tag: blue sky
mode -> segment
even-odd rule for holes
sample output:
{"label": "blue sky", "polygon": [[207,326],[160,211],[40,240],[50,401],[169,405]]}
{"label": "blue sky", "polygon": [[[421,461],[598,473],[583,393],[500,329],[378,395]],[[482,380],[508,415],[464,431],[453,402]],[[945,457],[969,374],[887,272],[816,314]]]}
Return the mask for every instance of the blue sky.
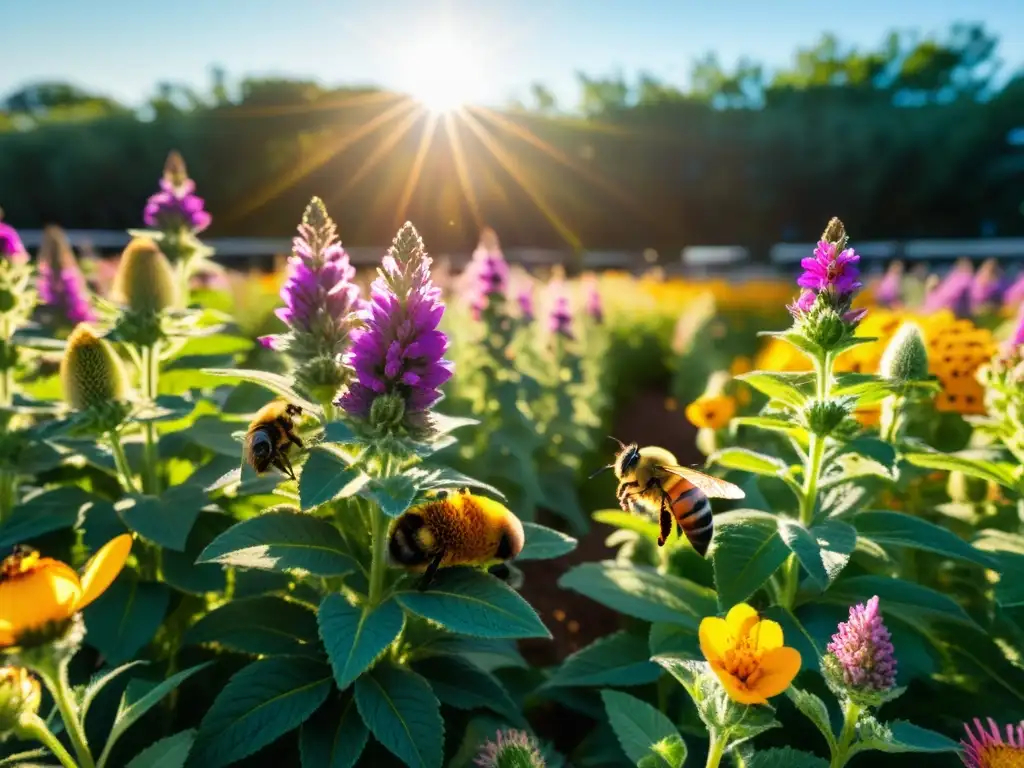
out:
{"label": "blue sky", "polygon": [[[33,80],[60,79],[99,90],[132,104],[140,104],[160,79],[208,87],[210,66],[221,65],[232,80],[248,74],[282,74],[312,77],[326,83],[373,83],[403,91],[436,90],[438,80],[454,78],[464,100],[496,105],[526,94],[530,81],[545,81],[563,98],[575,98],[575,70],[600,75],[620,70],[628,77],[643,69],[671,82],[686,83],[692,60],[712,50],[728,65],[744,54],[774,67],[788,62],[797,46],[813,42],[827,30],[858,46],[874,46],[893,28],[940,34],[954,21],[982,21],[1001,36],[1000,54],[1006,71],[1024,66],[1024,3],[1019,0],[714,0],[177,0],[165,4],[134,0],[0,0],[5,30],[0,82],[0,95]],[[437,67],[436,60],[448,57],[448,69]]]}

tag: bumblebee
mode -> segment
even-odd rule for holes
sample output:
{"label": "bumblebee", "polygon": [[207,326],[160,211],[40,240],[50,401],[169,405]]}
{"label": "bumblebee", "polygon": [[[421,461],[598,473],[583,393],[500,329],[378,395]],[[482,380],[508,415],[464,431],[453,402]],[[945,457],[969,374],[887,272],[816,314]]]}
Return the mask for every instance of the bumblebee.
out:
{"label": "bumblebee", "polygon": [[395,520],[389,533],[389,554],[394,564],[414,573],[424,573],[418,588],[425,591],[439,568],[463,565],[498,566],[494,575],[500,575],[503,565],[521,552],[525,542],[524,529],[518,517],[497,501],[462,490],[456,493],[440,495],[435,499],[412,507]]}
{"label": "bumblebee", "polygon": [[265,473],[272,464],[292,479],[296,478],[286,452],[292,444],[302,449],[304,442],[294,433],[294,419],[302,414],[302,407],[281,400],[277,400],[268,404],[261,409],[249,426],[244,439],[244,458],[259,473]]}
{"label": "bumblebee", "polygon": [[649,514],[658,518],[660,525],[659,546],[663,546],[671,534],[673,521],[679,536],[684,533],[698,555],[705,556],[713,536],[713,520],[709,497],[733,499],[743,498],[745,494],[739,487],[718,478],[679,465],[675,456],[665,449],[653,446],[640,447],[636,444],[626,445],[616,439],[620,447],[613,463],[599,470],[613,469],[619,483],[616,494],[622,509],[629,512]]}

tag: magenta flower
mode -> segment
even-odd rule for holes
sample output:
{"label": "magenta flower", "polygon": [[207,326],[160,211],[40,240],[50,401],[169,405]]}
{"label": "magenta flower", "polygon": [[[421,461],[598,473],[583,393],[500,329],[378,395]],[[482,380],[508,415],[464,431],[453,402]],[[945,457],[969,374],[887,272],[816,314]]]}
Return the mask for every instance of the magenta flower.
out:
{"label": "magenta flower", "polygon": [[532,285],[528,284],[518,291],[516,298],[518,304],[522,320],[528,323],[533,321],[535,318],[534,294]]}
{"label": "magenta flower", "polygon": [[1002,738],[997,724],[993,718],[987,718],[988,729],[986,729],[979,718],[974,718],[974,732],[969,725],[965,724],[967,739],[960,742],[963,747],[962,762],[968,768],[1008,768],[1024,765],[1024,722],[1006,724],[1006,742]]}
{"label": "magenta flower", "polygon": [[598,324],[603,323],[604,316],[602,299],[596,281],[589,281],[585,304],[585,310],[588,316]]}
{"label": "magenta flower", "polygon": [[879,610],[879,598],[875,596],[865,603],[851,607],[848,621],[839,624],[838,630],[827,647],[828,655],[834,659],[833,668],[837,665],[845,688],[852,692],[881,693],[887,692],[895,686],[897,666],[892,642]]}
{"label": "magenta flower", "polygon": [[467,269],[470,279],[470,307],[475,318],[479,320],[483,312],[496,303],[502,302],[508,290],[509,268],[493,230],[488,229],[482,234],[480,242]]}
{"label": "magenta flower", "polygon": [[1024,271],[1007,288],[1003,295],[1003,300],[1006,305],[1011,306],[1016,306],[1024,303]]}
{"label": "magenta flower", "polygon": [[981,266],[975,274],[968,291],[968,300],[971,313],[976,314],[991,308],[999,303],[1007,286],[1002,279],[999,273],[998,263],[993,259],[988,259]]}
{"label": "magenta flower", "polygon": [[1022,303],[1018,310],[1017,320],[1013,335],[1009,338],[1007,343],[1011,351],[1016,349],[1024,344],[1024,303]]}
{"label": "magenta flower", "polygon": [[375,401],[383,395],[401,400],[403,414],[420,414],[430,409],[441,397],[440,387],[452,376],[453,364],[442,358],[448,346],[447,337],[438,327],[445,309],[440,290],[433,285],[430,274],[431,259],[427,255],[422,241],[412,224],[406,223],[396,236],[392,246],[384,257],[372,286],[365,327],[352,332],[352,346],[345,360],[356,372],[347,392],[336,401],[348,413],[361,419],[368,419]]}
{"label": "magenta flower", "polygon": [[169,155],[165,166],[163,178],[159,182],[160,190],[149,198],[144,209],[143,217],[146,226],[166,232],[190,231],[195,234],[205,230],[211,223],[212,217],[204,208],[204,200],[194,194],[195,184],[188,176],[183,160],[178,152],[172,151]]}
{"label": "magenta flower", "polygon": [[968,260],[961,260],[954,267],[927,295],[922,306],[923,312],[932,313],[945,309],[951,310],[959,316],[966,316],[970,314],[970,293],[973,283],[973,268]]}
{"label": "magenta flower", "polygon": [[895,307],[901,305],[902,293],[902,280],[904,269],[903,263],[895,260],[889,267],[875,290],[874,297],[877,304],[884,307]]}
{"label": "magenta flower", "polygon": [[274,312],[289,329],[287,334],[261,337],[260,341],[264,346],[287,353],[299,366],[296,377],[312,391],[327,390],[321,395],[326,399],[331,399],[348,378],[348,370],[342,362],[352,331],[361,321],[359,313],[359,287],[352,282],[356,272],[337,238],[336,228],[320,199],[314,197],[305,210],[297,235],[293,240],[293,252],[288,261],[288,274],[280,293],[285,305]]}
{"label": "magenta flower", "polygon": [[[29,257],[17,231],[11,226],[0,220],[0,257],[8,260],[15,264],[24,264],[29,261]],[[2,211],[0,211],[0,219],[2,219]]]}
{"label": "magenta flower", "polygon": [[817,243],[813,256],[802,260],[801,265],[804,270],[797,282],[799,286],[817,291],[831,291],[840,295],[851,294],[863,285],[857,279],[859,275],[858,263],[860,258],[852,248],[843,249],[840,253],[837,243],[822,240]]}
{"label": "magenta flower", "polygon": [[555,296],[549,316],[549,330],[554,334],[570,340],[575,338],[572,327],[572,322],[573,318],[570,308],[568,298],[563,294]]}
{"label": "magenta flower", "polygon": [[798,318],[802,314],[808,313],[814,305],[816,299],[816,295],[812,290],[804,289],[792,304],[787,305],[787,309],[794,318]]}
{"label": "magenta flower", "polygon": [[44,229],[43,241],[39,256],[37,289],[41,305],[49,308],[54,319],[65,320],[71,325],[94,320],[95,316],[90,305],[87,286],[84,276],[78,266],[74,254],[63,230],[56,226],[49,226]]}

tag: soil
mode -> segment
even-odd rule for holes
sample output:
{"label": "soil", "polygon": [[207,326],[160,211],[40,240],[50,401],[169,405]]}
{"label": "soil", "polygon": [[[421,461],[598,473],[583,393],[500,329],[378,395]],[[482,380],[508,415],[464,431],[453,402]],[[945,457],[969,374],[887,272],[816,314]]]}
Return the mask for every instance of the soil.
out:
{"label": "soil", "polygon": [[[524,583],[520,593],[537,611],[553,636],[551,640],[524,640],[519,643],[521,653],[531,665],[543,667],[557,665],[568,656],[599,638],[615,632],[620,626],[619,614],[578,593],[559,588],[558,581],[564,573],[581,563],[610,559],[615,553],[603,543],[615,529],[592,521],[590,531],[580,539],[577,548],[568,555],[554,560],[523,563]],[[616,418],[613,434],[625,441],[637,442],[641,445],[658,445],[672,451],[684,466],[699,463],[703,458],[694,445],[696,430],[686,419],[681,408],[669,400],[665,390],[648,390],[638,393],[633,401],[621,409]],[[592,721],[578,712],[569,711],[549,701],[532,717],[539,737],[552,740],[564,752],[570,752],[592,726]],[[555,516],[543,509],[537,522],[558,528]],[[606,503],[596,509],[616,506],[613,497]]]}

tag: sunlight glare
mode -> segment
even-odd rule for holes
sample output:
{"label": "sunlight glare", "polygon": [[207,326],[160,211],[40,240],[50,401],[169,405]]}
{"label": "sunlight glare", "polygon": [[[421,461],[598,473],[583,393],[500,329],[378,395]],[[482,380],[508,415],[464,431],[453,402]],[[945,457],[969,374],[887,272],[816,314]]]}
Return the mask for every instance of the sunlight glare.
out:
{"label": "sunlight glare", "polygon": [[433,35],[428,34],[419,44],[410,47],[408,60],[404,63],[409,94],[434,114],[449,113],[481,97],[482,88],[486,85],[480,52],[470,44],[471,39],[464,35],[458,36],[447,30],[438,29]]}

